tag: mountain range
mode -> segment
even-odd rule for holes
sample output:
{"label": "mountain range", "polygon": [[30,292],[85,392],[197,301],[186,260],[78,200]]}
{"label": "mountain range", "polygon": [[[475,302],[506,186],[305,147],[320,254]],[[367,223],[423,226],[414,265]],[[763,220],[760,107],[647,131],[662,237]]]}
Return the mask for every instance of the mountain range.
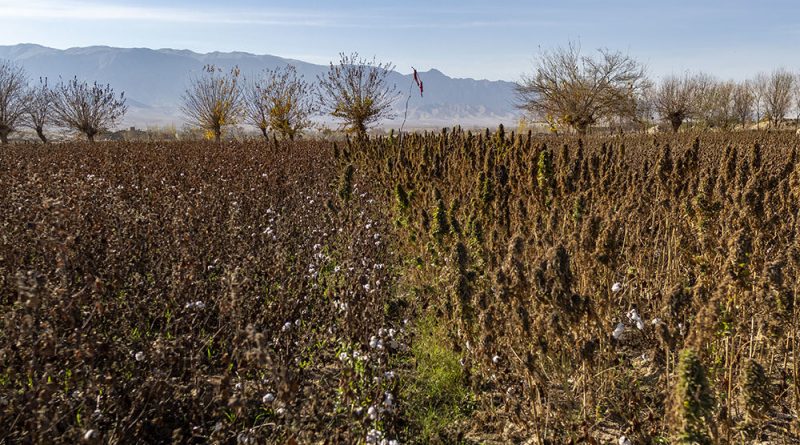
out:
{"label": "mountain range", "polygon": [[[306,81],[313,82],[327,70],[327,66],[269,55],[259,55],[242,52],[214,52],[202,54],[187,50],[135,48],[118,48],[103,46],[80,47],[61,50],[33,44],[20,44],[0,47],[0,59],[8,59],[22,66],[32,80],[47,76],[51,84],[60,79],[77,78],[111,85],[117,92],[124,91],[129,109],[121,125],[144,127],[174,124],[179,127],[185,123],[180,111],[181,97],[193,77],[199,74],[205,65],[212,64],[226,69],[237,65],[245,78],[252,78],[264,70],[290,64],[294,65]],[[406,128],[433,128],[456,125],[468,127],[493,127],[501,123],[508,125],[516,122],[518,114],[514,104],[514,84],[510,82],[452,78],[435,69],[418,73],[424,83],[424,98],[413,88],[413,76],[391,71],[388,77],[389,83],[395,85],[401,96],[395,103],[396,118],[382,122],[381,127],[396,128],[400,126],[405,108],[406,98],[410,96]]]}

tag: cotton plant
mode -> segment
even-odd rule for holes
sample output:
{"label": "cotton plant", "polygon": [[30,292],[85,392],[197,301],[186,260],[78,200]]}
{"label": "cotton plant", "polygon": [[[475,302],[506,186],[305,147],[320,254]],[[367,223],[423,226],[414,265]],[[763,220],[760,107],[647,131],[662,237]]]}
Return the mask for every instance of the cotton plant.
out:
{"label": "cotton plant", "polygon": [[617,324],[615,328],[612,332],[612,337],[617,340],[620,340],[625,330],[625,325],[621,322]]}
{"label": "cotton plant", "polygon": [[645,326],[644,322],[640,316],[635,308],[629,311],[627,315],[628,319],[636,325],[637,329],[642,330],[643,330]]}

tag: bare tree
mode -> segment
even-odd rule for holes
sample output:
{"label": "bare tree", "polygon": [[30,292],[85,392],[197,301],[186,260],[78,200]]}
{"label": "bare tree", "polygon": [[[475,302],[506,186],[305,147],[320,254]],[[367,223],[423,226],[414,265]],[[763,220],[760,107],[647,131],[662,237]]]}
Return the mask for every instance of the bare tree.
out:
{"label": "bare tree", "polygon": [[757,76],[757,83],[759,90],[759,94],[763,104],[765,115],[769,120],[771,126],[777,128],[792,106],[795,81],[795,75],[782,67],[769,74],[762,73]]}
{"label": "bare tree", "polygon": [[358,53],[346,54],[341,52],[339,64],[334,65],[332,61],[328,70],[323,76],[318,76],[317,94],[320,110],[341,121],[347,130],[364,137],[369,126],[383,119],[395,117],[391,107],[399,95],[395,85],[390,85],[387,79],[394,66],[390,63],[380,63],[359,57]]}
{"label": "bare tree", "polygon": [[652,86],[649,84],[633,95],[633,99],[631,103],[631,108],[624,113],[619,113],[615,115],[610,119],[604,119],[612,122],[616,122],[620,131],[627,128],[637,131],[645,132],[652,124],[654,117],[653,92]]}
{"label": "bare tree", "polygon": [[732,93],[732,104],[733,112],[742,129],[746,128],[747,123],[752,117],[756,99],[751,82],[749,81],[743,81],[736,84]]}
{"label": "bare tree", "polygon": [[628,117],[635,126],[644,132],[652,123],[654,116],[654,111],[653,92],[652,85],[648,84],[641,91],[635,94],[633,103],[634,107]]}
{"label": "bare tree", "polygon": [[699,113],[698,98],[704,90],[706,81],[703,77],[687,73],[682,76],[671,75],[664,78],[659,84],[654,97],[654,105],[661,118],[670,123],[673,132],[677,132],[685,120],[694,117]]}
{"label": "bare tree", "polygon": [[37,135],[43,143],[47,143],[48,141],[44,133],[44,129],[52,117],[53,105],[52,93],[48,85],[47,78],[40,78],[38,84],[30,89],[26,95],[26,106],[23,124],[36,131]]}
{"label": "bare tree", "polygon": [[17,126],[25,111],[25,106],[24,95],[27,82],[27,77],[23,68],[5,60],[0,60],[0,143],[7,144],[9,135],[16,130]]}
{"label": "bare tree", "polygon": [[703,74],[696,78],[697,85],[698,85],[696,98],[698,117],[704,121],[705,125],[711,128],[719,128],[725,130],[729,130],[735,123],[737,119],[733,104],[733,95],[736,84],[732,81],[721,82],[708,75]]}
{"label": "bare tree", "polygon": [[796,104],[795,106],[796,116],[795,123],[796,129],[800,130],[800,73],[796,74],[795,88],[796,86],[795,95]]}
{"label": "bare tree", "polygon": [[268,130],[279,133],[283,138],[292,140],[305,129],[311,125],[310,117],[314,110],[314,105],[309,92],[309,85],[303,80],[302,76],[298,77],[296,69],[292,64],[284,67],[264,71],[263,76],[248,86],[246,93],[246,113],[249,121],[260,129],[266,139]]}
{"label": "bare tree", "polygon": [[124,92],[117,96],[110,85],[102,85],[95,82],[91,83],[80,81],[75,77],[68,81],[59,83],[54,89],[52,95],[52,102],[54,121],[56,125],[74,130],[85,135],[88,141],[93,142],[98,134],[109,130],[122,118],[127,110],[127,106],[125,103]]}
{"label": "bare tree", "polygon": [[244,103],[242,91],[239,82],[240,71],[236,66],[227,74],[220,68],[213,65],[206,65],[203,70],[203,74],[194,78],[183,96],[182,111],[188,119],[203,129],[219,143],[223,128],[229,125],[236,125],[244,112]]}
{"label": "bare tree", "polygon": [[636,111],[636,96],[647,84],[644,67],[634,59],[619,52],[612,52],[606,49],[598,49],[599,58],[581,55],[580,48],[571,42],[566,48],[561,47],[551,51],[543,51],[539,59],[533,75],[524,77],[516,84],[516,92],[520,108],[541,118],[566,124],[581,134],[585,134],[590,126],[601,119],[617,115],[630,115]]}

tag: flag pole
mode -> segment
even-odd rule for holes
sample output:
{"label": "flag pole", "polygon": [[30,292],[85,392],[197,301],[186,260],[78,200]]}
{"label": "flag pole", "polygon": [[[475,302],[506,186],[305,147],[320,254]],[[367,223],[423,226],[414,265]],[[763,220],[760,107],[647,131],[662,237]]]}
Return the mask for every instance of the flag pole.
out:
{"label": "flag pole", "polygon": [[408,109],[409,104],[414,85],[414,82],[412,81],[407,98],[405,105],[405,107],[404,118],[399,131],[400,135],[400,146],[402,146],[403,136],[403,130],[407,119]]}
{"label": "flag pole", "polygon": [[418,86],[420,93],[421,98],[423,94],[423,85],[421,80],[418,75],[416,68],[412,67],[413,72],[412,77],[412,83],[409,88],[409,91],[405,105],[404,118],[399,131],[400,134],[399,139],[400,145],[402,148],[403,138],[403,132],[404,126],[407,120],[408,108],[414,85]]}

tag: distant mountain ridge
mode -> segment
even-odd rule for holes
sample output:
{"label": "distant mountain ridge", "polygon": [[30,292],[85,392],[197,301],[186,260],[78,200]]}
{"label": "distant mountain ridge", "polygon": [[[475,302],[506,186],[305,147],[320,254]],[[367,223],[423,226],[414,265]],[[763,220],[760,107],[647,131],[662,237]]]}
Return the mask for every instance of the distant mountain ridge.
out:
{"label": "distant mountain ridge", "polygon": [[[268,55],[259,55],[243,52],[214,52],[203,54],[187,50],[135,48],[118,48],[103,46],[80,47],[61,50],[33,44],[20,44],[0,47],[0,59],[9,59],[24,67],[32,80],[47,76],[53,84],[59,77],[68,78],[76,76],[80,79],[112,84],[116,91],[124,91],[128,99],[129,109],[123,125],[140,126],[173,124],[180,126],[184,121],[180,111],[181,97],[191,77],[201,71],[204,65],[211,64],[227,68],[237,65],[245,77],[252,77],[265,69],[290,64],[295,66],[308,82],[315,82],[317,75],[327,71],[327,66]],[[419,73],[425,84],[424,98],[412,90],[407,127],[421,128],[457,125],[482,127],[514,123],[518,113],[514,105],[513,82],[452,78],[435,69]],[[395,84],[402,95],[396,104],[397,119],[381,122],[383,127],[399,127],[407,95],[412,81],[411,76],[392,72],[388,80]]]}

